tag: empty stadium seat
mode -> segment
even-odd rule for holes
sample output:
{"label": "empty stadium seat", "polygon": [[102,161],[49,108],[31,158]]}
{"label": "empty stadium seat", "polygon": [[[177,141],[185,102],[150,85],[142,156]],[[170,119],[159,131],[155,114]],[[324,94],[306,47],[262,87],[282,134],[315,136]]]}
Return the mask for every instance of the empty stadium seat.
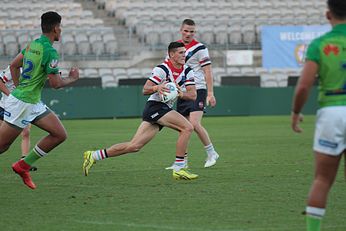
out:
{"label": "empty stadium seat", "polygon": [[113,76],[105,76],[101,78],[102,82],[102,87],[105,88],[112,87],[116,87],[118,86],[118,82],[116,78]]}
{"label": "empty stadium seat", "polygon": [[109,54],[113,54],[116,53],[118,46],[117,47],[117,42],[116,38],[113,33],[107,33],[103,35],[103,40],[105,43],[105,52]]}
{"label": "empty stadium seat", "polygon": [[256,67],[255,70],[256,75],[257,75],[261,76],[262,74],[270,72],[265,68],[261,67]]}
{"label": "empty stadium seat", "polygon": [[127,70],[127,74],[128,78],[143,78],[144,76],[143,77],[141,72],[140,69],[136,68],[128,68]]}
{"label": "empty stadium seat", "polygon": [[113,74],[117,79],[120,78],[127,78],[127,73],[125,69],[123,68],[114,68],[113,70]]}
{"label": "empty stadium seat", "polygon": [[288,85],[288,76],[284,73],[278,73],[280,74],[276,74],[277,81],[278,87],[287,87]]}
{"label": "empty stadium seat", "polygon": [[235,25],[231,25],[228,29],[229,35],[229,40],[231,44],[240,44],[242,42],[242,38],[241,27],[239,24],[233,24]]}
{"label": "empty stadium seat", "polygon": [[109,68],[100,68],[98,71],[100,77],[102,78],[107,76],[111,76],[114,77],[113,70]]}
{"label": "empty stadium seat", "polygon": [[261,82],[260,86],[263,87],[278,87],[278,82],[275,74],[271,73],[264,73],[260,76]]}
{"label": "empty stadium seat", "polygon": [[223,45],[227,45],[229,43],[228,38],[228,33],[227,29],[222,29],[215,31],[215,43],[218,44]]}
{"label": "empty stadium seat", "polygon": [[82,55],[86,55],[90,53],[90,46],[87,34],[79,31],[80,32],[76,32],[75,39],[75,40],[77,44],[77,49],[78,53]]}
{"label": "empty stadium seat", "polygon": [[21,32],[17,34],[18,41],[20,50],[24,49],[28,44],[28,43],[32,41],[32,39],[29,33],[27,32]]}
{"label": "empty stadium seat", "polygon": [[226,69],[222,67],[213,67],[212,70],[213,74],[214,84],[216,86],[220,86],[221,84],[221,77],[226,75]]}
{"label": "empty stadium seat", "polygon": [[160,34],[160,43],[166,46],[168,46],[169,43],[173,41],[173,36],[172,31],[174,31],[170,28],[163,28],[163,29]]}
{"label": "empty stadium seat", "polygon": [[242,67],[241,66],[240,71],[243,76],[256,76],[258,75],[253,67]]}
{"label": "empty stadium seat", "polygon": [[227,67],[226,70],[227,75],[235,76],[239,76],[241,75],[240,68],[236,67]]}
{"label": "empty stadium seat", "polygon": [[77,52],[77,48],[75,39],[73,34],[67,32],[63,34],[62,39],[63,49],[63,53],[67,55],[75,55]]}
{"label": "empty stadium seat", "polygon": [[97,69],[95,68],[87,68],[85,69],[84,70],[84,77],[87,78],[95,78],[100,77],[100,76]]}
{"label": "empty stadium seat", "polygon": [[8,33],[3,35],[2,38],[3,43],[5,48],[5,54],[9,56],[15,56],[19,52],[19,48],[16,36],[14,32],[10,32]]}
{"label": "empty stadium seat", "polygon": [[153,47],[159,43],[159,41],[160,31],[153,28],[149,28],[151,29],[148,29],[145,35],[145,43]]}
{"label": "empty stadium seat", "polygon": [[93,31],[89,36],[89,40],[91,45],[91,49],[93,54],[100,55],[104,53],[104,43],[102,39],[102,35],[96,31]]}
{"label": "empty stadium seat", "polygon": [[3,42],[1,37],[0,40],[0,54],[1,56],[5,55],[4,43]]}
{"label": "empty stadium seat", "polygon": [[202,42],[208,45],[209,44],[214,44],[214,33],[212,28],[206,28],[208,29],[203,29],[199,34],[199,35],[201,42]]}
{"label": "empty stadium seat", "polygon": [[243,40],[245,44],[254,44],[256,40],[256,34],[255,30],[254,25],[248,24],[250,25],[246,25],[242,27]]}
{"label": "empty stadium seat", "polygon": [[152,72],[152,68],[142,68],[140,69],[141,75],[142,76],[145,78],[149,78],[150,77]]}

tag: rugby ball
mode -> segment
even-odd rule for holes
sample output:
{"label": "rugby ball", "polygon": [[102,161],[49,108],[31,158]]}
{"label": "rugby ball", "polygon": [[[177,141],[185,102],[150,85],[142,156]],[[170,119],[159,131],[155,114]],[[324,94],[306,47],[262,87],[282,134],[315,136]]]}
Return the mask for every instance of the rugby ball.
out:
{"label": "rugby ball", "polygon": [[169,89],[171,91],[169,92],[165,92],[161,94],[160,93],[161,101],[165,103],[176,99],[178,95],[178,90],[176,86],[173,82],[169,82],[165,84],[165,87]]}

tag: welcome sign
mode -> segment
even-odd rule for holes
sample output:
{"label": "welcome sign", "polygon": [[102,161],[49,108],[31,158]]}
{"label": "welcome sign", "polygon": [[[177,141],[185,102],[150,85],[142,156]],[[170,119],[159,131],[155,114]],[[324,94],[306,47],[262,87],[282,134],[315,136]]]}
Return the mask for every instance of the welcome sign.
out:
{"label": "welcome sign", "polygon": [[276,68],[299,68],[303,65],[305,58],[305,54],[308,46],[311,41],[316,38],[322,35],[331,30],[331,27],[328,25],[324,25],[320,26],[261,26],[262,38],[262,59],[263,67],[267,69]]}

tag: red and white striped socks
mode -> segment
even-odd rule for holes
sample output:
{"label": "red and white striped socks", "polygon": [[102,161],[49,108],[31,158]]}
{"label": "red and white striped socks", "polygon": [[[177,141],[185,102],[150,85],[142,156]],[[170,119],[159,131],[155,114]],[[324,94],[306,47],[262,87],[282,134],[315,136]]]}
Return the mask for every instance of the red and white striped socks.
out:
{"label": "red and white striped socks", "polygon": [[99,161],[97,160],[102,160],[106,158],[108,158],[108,156],[106,150],[107,149],[102,149],[94,151],[93,151],[92,155],[93,159]]}

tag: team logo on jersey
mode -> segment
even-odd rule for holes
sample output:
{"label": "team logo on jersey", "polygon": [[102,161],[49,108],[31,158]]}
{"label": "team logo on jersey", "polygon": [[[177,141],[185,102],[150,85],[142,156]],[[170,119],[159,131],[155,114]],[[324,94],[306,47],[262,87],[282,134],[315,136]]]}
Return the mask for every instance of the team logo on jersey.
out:
{"label": "team logo on jersey", "polygon": [[323,53],[324,52],[326,56],[329,56],[330,53],[332,53],[336,56],[338,56],[340,50],[338,46],[336,45],[331,44],[327,44],[323,49]]}
{"label": "team logo on jersey", "polygon": [[53,59],[50,64],[49,63],[50,68],[56,68],[58,65],[59,61],[57,59]]}

